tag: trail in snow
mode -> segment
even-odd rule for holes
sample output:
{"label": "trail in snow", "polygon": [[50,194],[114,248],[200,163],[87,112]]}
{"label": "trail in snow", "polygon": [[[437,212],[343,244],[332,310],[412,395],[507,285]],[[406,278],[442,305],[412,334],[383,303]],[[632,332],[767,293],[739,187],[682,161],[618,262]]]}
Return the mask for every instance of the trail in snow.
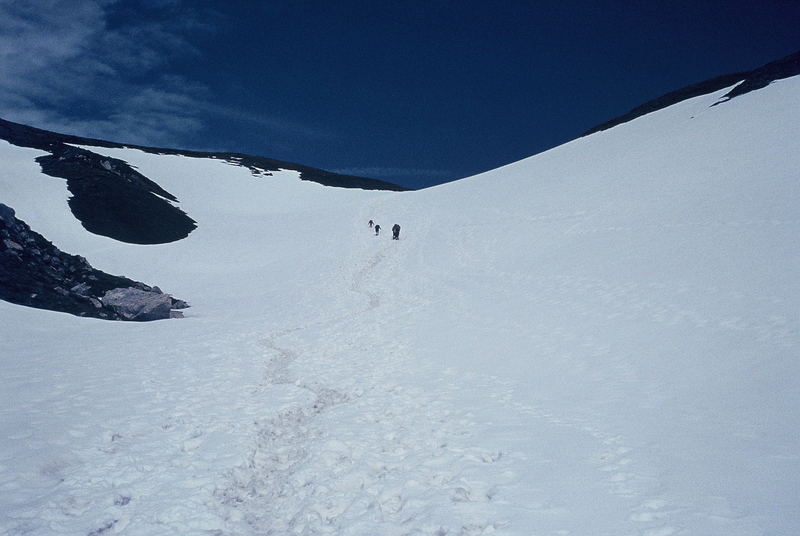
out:
{"label": "trail in snow", "polygon": [[[409,301],[391,289],[399,270],[405,269],[403,244],[395,243],[373,252],[354,246],[365,258],[352,266],[349,290],[364,296],[366,304],[355,312],[340,310],[340,314],[280,330],[260,340],[266,356],[263,388],[286,388],[305,391],[302,403],[293,402],[274,416],[254,422],[254,444],[247,461],[230,472],[228,485],[217,490],[227,534],[393,534],[448,535],[515,534],[539,529],[545,534],[566,534],[588,523],[569,508],[576,479],[588,482],[584,498],[618,515],[609,526],[628,526],[642,536],[666,536],[679,530],[669,524],[670,506],[658,496],[658,471],[637,457],[637,450],[618,435],[596,429],[591,423],[555,415],[515,400],[515,382],[494,377],[480,377],[431,363],[419,363],[403,342],[405,328],[419,303],[418,296]],[[464,406],[464,391],[476,392],[478,405]],[[566,478],[563,486],[536,486],[537,477],[544,483]],[[572,467],[559,465],[569,459]]]}
{"label": "trail in snow", "polygon": [[[469,511],[465,505],[491,502],[493,491],[492,484],[469,480],[465,472],[470,465],[496,463],[504,454],[460,445],[471,424],[467,418],[453,419],[454,411],[422,390],[396,384],[391,378],[405,366],[401,348],[392,348],[393,366],[386,368],[386,362],[348,363],[333,359],[327,366],[359,366],[355,382],[343,388],[334,384],[302,379],[303,371],[313,364],[294,345],[277,342],[316,328],[326,339],[326,347],[341,355],[342,350],[385,351],[384,339],[377,341],[364,331],[371,323],[364,320],[381,305],[382,294],[365,283],[391,254],[385,248],[375,254],[352,275],[351,290],[364,295],[368,304],[363,310],[283,330],[262,340],[268,355],[265,373],[265,386],[290,385],[308,392],[307,403],[288,407],[265,422],[256,422],[256,443],[246,463],[232,471],[230,485],[216,493],[226,510],[223,514],[231,530],[270,534],[316,533],[364,534],[375,530],[388,534],[415,528],[429,534],[446,534],[449,530],[437,524],[442,506]],[[479,517],[466,512],[445,516],[464,534],[478,534],[501,525],[488,514]],[[333,436],[318,419],[335,412],[333,419],[354,429]],[[347,329],[348,325],[361,327],[353,332]]]}

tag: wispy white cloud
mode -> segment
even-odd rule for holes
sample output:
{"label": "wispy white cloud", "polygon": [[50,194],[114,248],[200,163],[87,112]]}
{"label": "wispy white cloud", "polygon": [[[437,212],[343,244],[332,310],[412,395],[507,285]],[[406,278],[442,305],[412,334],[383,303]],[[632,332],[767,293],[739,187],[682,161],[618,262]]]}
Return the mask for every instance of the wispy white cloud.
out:
{"label": "wispy white cloud", "polygon": [[319,137],[325,134],[317,129],[274,118],[259,116],[216,102],[205,85],[170,73],[169,66],[178,61],[197,60],[200,55],[192,40],[214,31],[215,12],[190,10],[181,0],[143,0],[135,4],[116,0],[39,0],[31,2],[0,0],[0,117],[43,128],[81,135],[149,145],[175,145],[191,134],[203,129],[209,116],[248,123],[294,136]]}

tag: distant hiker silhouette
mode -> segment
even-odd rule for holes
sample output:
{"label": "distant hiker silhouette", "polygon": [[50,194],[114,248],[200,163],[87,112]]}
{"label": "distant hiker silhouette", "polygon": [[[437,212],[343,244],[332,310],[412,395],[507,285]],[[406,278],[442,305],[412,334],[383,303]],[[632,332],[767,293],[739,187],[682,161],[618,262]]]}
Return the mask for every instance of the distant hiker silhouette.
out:
{"label": "distant hiker silhouette", "polygon": [[374,224],[373,220],[370,219],[368,223],[368,225],[371,229],[372,228]]}
{"label": "distant hiker silhouette", "polygon": [[375,235],[378,236],[379,234],[380,229],[380,225],[376,224],[375,225],[374,227],[375,231]]}
{"label": "distant hiker silhouette", "polygon": [[401,229],[399,225],[398,224],[394,224],[392,228],[392,239],[395,240],[399,240],[400,229]]}

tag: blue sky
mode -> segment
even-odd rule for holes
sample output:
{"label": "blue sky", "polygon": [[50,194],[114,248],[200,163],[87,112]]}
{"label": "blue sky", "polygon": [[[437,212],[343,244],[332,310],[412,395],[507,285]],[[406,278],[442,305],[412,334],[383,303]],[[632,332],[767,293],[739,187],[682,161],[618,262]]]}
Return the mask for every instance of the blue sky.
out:
{"label": "blue sky", "polygon": [[402,1],[229,1],[0,0],[0,117],[47,129],[137,144],[249,153],[416,186],[452,180],[516,161],[574,138],[589,128],[664,93],[721,74],[750,69],[800,50],[800,1],[592,1],[588,0]]}

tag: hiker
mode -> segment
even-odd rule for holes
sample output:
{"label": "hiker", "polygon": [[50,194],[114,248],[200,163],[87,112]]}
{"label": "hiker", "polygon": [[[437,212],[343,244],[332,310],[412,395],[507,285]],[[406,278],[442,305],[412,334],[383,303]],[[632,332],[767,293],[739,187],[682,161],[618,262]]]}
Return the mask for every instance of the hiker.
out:
{"label": "hiker", "polygon": [[376,224],[375,225],[374,227],[375,231],[375,235],[378,236],[379,234],[380,229],[380,225]]}
{"label": "hiker", "polygon": [[398,224],[394,224],[392,228],[392,239],[395,240],[399,240],[400,229],[401,229],[399,225]]}
{"label": "hiker", "polygon": [[370,219],[368,223],[368,225],[371,229],[373,227],[374,223],[372,219]]}

